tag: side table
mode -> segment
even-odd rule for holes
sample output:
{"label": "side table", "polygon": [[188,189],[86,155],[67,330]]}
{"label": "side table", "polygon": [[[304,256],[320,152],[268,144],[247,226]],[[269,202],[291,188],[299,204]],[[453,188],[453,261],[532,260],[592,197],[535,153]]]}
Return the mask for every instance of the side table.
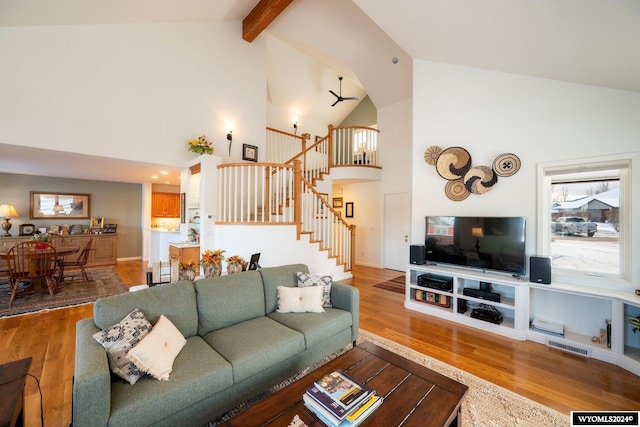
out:
{"label": "side table", "polygon": [[24,387],[26,378],[32,361],[32,357],[26,358],[0,365],[0,427],[24,426],[23,410],[24,398]]}

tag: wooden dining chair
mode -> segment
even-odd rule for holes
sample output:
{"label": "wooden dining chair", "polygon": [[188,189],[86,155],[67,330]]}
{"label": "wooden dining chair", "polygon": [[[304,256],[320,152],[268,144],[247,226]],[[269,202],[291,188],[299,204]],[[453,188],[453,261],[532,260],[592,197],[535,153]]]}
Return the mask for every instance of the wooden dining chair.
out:
{"label": "wooden dining chair", "polygon": [[58,291],[56,274],[58,270],[57,261],[57,252],[54,246],[48,242],[26,241],[17,244],[10,248],[7,254],[7,263],[9,271],[10,298],[9,305],[10,308],[18,294],[23,293],[37,292],[45,290],[41,285],[46,284],[46,288],[53,299],[55,293]]}
{"label": "wooden dining chair", "polygon": [[65,238],[63,235],[55,233],[49,233],[50,239],[49,241],[56,247],[61,246],[66,246],[66,243]]}
{"label": "wooden dining chair", "polygon": [[67,272],[76,270],[80,270],[83,278],[84,282],[88,284],[88,277],[85,269],[91,249],[92,243],[94,238],[92,235],[82,249],[75,260],[70,261],[66,261],[62,260],[58,262],[59,272],[59,284],[66,278],[64,277]]}

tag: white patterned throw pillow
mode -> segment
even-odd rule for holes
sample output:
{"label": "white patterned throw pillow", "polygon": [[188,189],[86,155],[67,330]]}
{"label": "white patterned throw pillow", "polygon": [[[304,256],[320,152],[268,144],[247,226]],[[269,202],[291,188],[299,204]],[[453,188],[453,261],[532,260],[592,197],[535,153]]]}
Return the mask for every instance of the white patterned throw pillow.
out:
{"label": "white patterned throw pillow", "polygon": [[170,320],[162,314],[158,321],[154,326],[151,332],[132,349],[127,353],[127,358],[142,370],[148,373],[158,380],[167,381],[172,370],[174,361],[186,343],[186,339]]}
{"label": "white patterned throw pillow", "polygon": [[321,313],[325,311],[322,305],[322,288],[318,286],[302,287],[277,286],[278,296],[278,307],[276,311],[280,313],[303,313],[307,312],[316,313]]}
{"label": "white patterned throw pillow", "polygon": [[298,287],[317,286],[323,286],[323,307],[328,308],[332,307],[331,300],[331,294],[332,276],[330,275],[318,276],[320,275],[313,275],[301,272],[297,272]]}
{"label": "white patterned throw pillow", "polygon": [[106,329],[94,334],[93,337],[106,349],[110,367],[113,373],[129,382],[132,386],[146,373],[141,370],[133,363],[126,358],[128,352],[144,337],[151,331],[152,326],[146,317],[143,311],[139,309],[135,309],[118,323]]}

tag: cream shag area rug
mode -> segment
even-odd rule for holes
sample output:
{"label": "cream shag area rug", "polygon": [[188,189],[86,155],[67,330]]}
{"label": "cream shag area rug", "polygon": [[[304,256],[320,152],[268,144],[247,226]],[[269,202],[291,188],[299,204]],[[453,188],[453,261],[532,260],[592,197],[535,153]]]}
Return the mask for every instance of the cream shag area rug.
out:
{"label": "cream shag area rug", "polygon": [[[570,420],[568,416],[554,410],[445,363],[367,331],[361,330],[358,342],[367,341],[466,385],[470,387],[462,402],[462,427],[565,427],[570,425]],[[350,345],[344,349],[328,357],[316,366],[311,367],[256,397],[242,404],[210,423],[207,427],[214,427],[222,425],[231,418],[256,403],[308,374],[318,367],[350,349]],[[296,425],[293,420],[291,425]]]}
{"label": "cream shag area rug", "polygon": [[406,358],[466,385],[470,387],[462,402],[462,427],[469,427],[537,427],[541,426],[550,427],[565,427],[570,425],[570,417],[489,382],[445,363],[411,349],[361,329],[359,341],[365,340]]}

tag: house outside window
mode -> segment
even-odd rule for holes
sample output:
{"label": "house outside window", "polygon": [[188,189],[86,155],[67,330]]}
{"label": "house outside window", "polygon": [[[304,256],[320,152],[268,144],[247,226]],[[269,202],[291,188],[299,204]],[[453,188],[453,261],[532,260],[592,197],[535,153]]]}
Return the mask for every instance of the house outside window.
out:
{"label": "house outside window", "polygon": [[539,177],[538,254],[551,256],[554,281],[604,287],[626,287],[630,281],[630,255],[631,251],[630,232],[630,198],[631,190],[630,159],[623,156],[604,160],[567,162],[539,165]]}

